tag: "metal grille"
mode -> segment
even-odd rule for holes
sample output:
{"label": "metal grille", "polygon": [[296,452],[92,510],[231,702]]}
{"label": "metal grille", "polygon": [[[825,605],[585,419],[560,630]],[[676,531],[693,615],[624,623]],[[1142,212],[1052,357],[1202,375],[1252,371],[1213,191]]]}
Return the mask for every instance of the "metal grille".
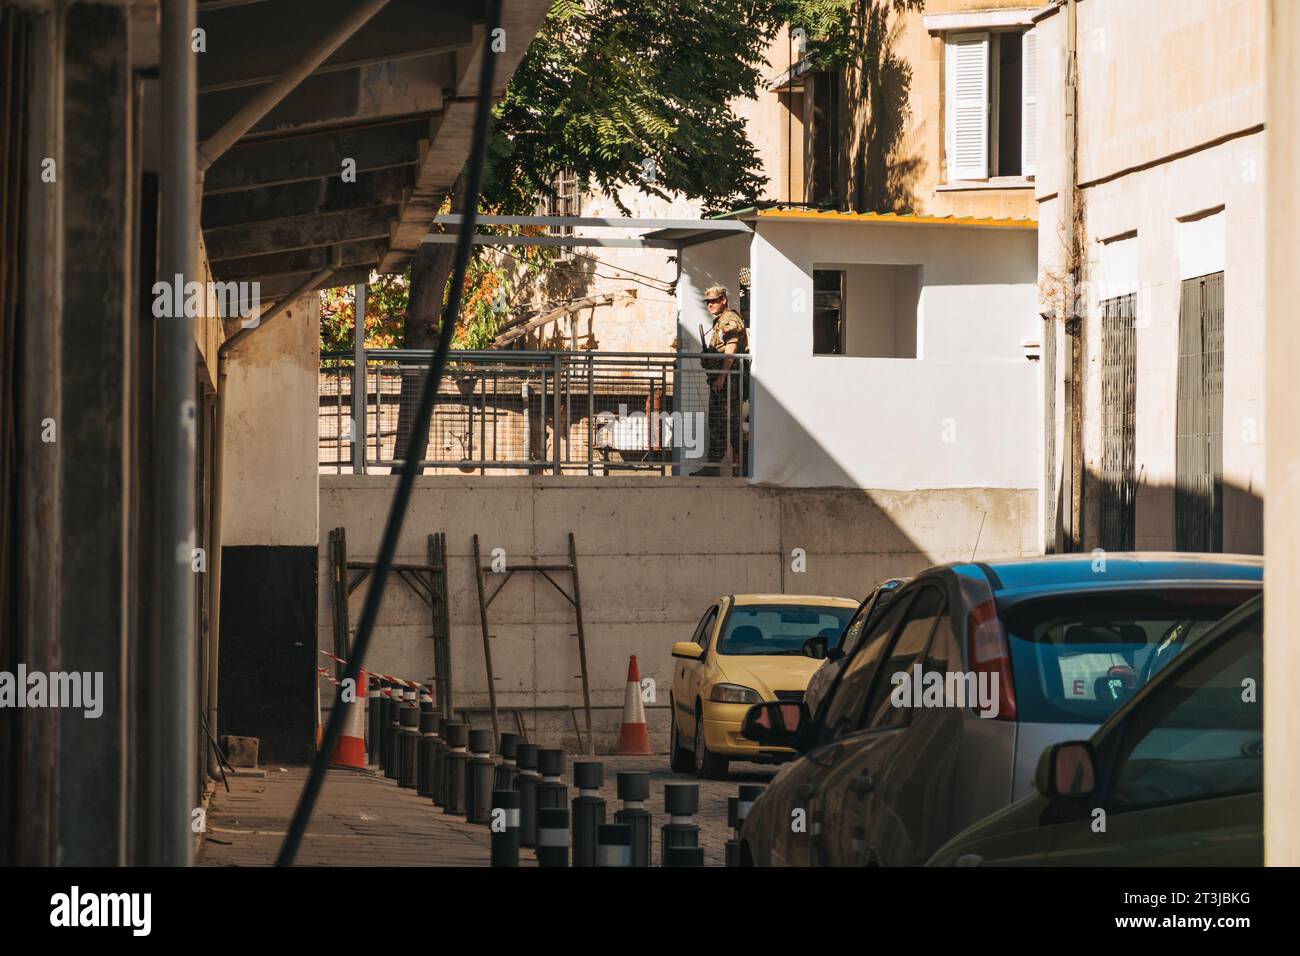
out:
{"label": "metal grille", "polygon": [[1050,315],[1044,318],[1043,332],[1044,392],[1044,478],[1042,486],[1044,490],[1044,553],[1053,553],[1055,549],[1057,512],[1056,459],[1057,361],[1057,319]]}
{"label": "metal grille", "polygon": [[776,690],[774,693],[778,701],[787,702],[802,702],[805,697],[805,691],[797,690]]}
{"label": "metal grille", "polygon": [[[423,458],[426,473],[603,474],[642,471],[670,475],[705,467],[740,476],[748,475],[747,405],[748,355],[737,355],[712,401],[708,382],[718,374],[716,355],[701,353],[646,353],[491,351],[452,353],[439,393]],[[365,411],[366,466],[380,472],[400,463],[431,354],[425,351],[367,350]],[[352,353],[322,354],[318,439],[320,467],[326,471],[353,471],[352,414]],[[711,444],[724,450],[710,456]]]}
{"label": "metal grille", "polygon": [[1221,552],[1223,544],[1222,528],[1224,276],[1221,272],[1183,281],[1180,310],[1176,432],[1175,547],[1181,551]]}
{"label": "metal grille", "polygon": [[1100,545],[1107,550],[1130,551],[1135,549],[1135,414],[1136,346],[1135,319],[1136,293],[1102,301],[1102,447],[1100,501]]}

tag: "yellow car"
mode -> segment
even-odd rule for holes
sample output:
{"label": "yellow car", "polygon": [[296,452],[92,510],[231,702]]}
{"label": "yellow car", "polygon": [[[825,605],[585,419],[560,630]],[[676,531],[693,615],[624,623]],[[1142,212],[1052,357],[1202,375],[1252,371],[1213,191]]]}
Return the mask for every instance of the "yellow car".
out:
{"label": "yellow car", "polygon": [[673,771],[712,779],[725,776],[730,760],[780,762],[796,756],[790,748],[763,746],[740,736],[740,723],[751,705],[765,701],[802,700],[808,682],[823,661],[805,653],[805,643],[821,636],[831,647],[860,602],[838,597],[778,594],[725,595],[706,610],[691,640],[673,644],[674,669],[670,705],[670,766]]}

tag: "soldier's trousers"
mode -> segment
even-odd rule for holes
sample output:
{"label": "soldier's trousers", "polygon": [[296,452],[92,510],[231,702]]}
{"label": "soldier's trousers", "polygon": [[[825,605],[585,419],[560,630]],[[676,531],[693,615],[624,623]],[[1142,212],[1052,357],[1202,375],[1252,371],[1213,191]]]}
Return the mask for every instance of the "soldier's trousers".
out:
{"label": "soldier's trousers", "polygon": [[718,466],[724,460],[729,444],[735,473],[740,474],[741,397],[739,376],[727,375],[722,386],[716,393],[710,386],[709,397],[709,445],[707,465]]}

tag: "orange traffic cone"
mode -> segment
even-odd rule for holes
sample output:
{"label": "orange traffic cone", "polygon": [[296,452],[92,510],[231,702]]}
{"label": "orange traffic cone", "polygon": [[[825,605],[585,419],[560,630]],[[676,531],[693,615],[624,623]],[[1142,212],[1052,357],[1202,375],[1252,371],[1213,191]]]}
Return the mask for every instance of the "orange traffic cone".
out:
{"label": "orange traffic cone", "polygon": [[352,701],[341,705],[347,708],[345,724],[343,734],[330,759],[331,766],[362,770],[366,770],[366,757],[364,737],[365,730],[366,682],[366,673],[363,669],[358,680],[355,695]]}
{"label": "orange traffic cone", "polygon": [[630,657],[625,695],[624,707],[618,747],[615,753],[619,755],[650,755],[647,725],[641,695],[640,678],[637,659],[634,655]]}

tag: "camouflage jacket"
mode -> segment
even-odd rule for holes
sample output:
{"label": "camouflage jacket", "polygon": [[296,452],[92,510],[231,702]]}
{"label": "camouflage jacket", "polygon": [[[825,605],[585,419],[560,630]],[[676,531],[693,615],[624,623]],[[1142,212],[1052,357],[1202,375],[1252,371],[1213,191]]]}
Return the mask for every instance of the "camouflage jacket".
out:
{"label": "camouflage jacket", "polygon": [[[726,345],[734,341],[737,345],[735,351],[741,353],[748,353],[748,336],[741,315],[734,309],[726,309],[716,320],[707,337],[707,349],[713,352],[722,352]],[[715,358],[706,361],[706,366],[712,369],[720,369],[722,359]]]}

